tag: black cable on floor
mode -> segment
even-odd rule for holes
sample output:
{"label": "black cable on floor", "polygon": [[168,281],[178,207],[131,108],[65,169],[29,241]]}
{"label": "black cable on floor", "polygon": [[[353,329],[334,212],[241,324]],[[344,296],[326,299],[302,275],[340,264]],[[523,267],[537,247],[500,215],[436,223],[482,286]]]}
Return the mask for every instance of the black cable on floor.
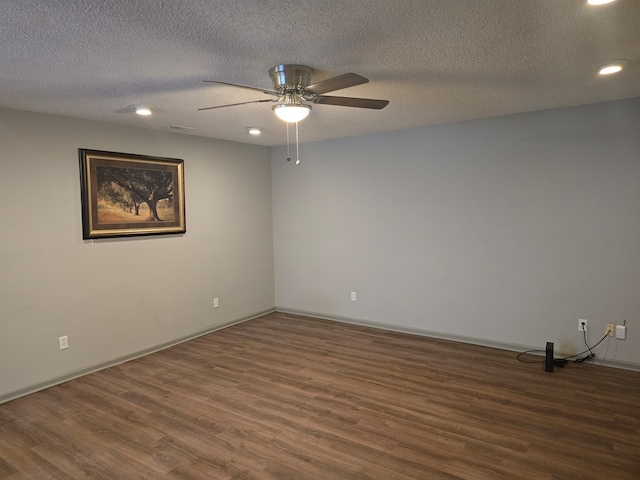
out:
{"label": "black cable on floor", "polygon": [[[564,357],[560,358],[554,358],[554,361],[566,361],[573,358],[587,353],[588,352],[591,356],[586,358],[591,358],[596,355],[592,353],[592,349],[597,347],[601,343],[608,337],[608,333],[592,347],[589,347],[587,344],[588,349],[582,352]],[[521,352],[517,355],[516,359],[522,363],[543,363],[546,361],[544,359],[540,360],[530,361],[522,360],[521,358],[523,355],[535,353],[545,353],[545,350],[535,349]]]}
{"label": "black cable on floor", "polygon": [[583,330],[583,338],[585,346],[587,347],[592,357],[595,356],[592,351],[588,344],[587,339],[587,331],[585,330]]}

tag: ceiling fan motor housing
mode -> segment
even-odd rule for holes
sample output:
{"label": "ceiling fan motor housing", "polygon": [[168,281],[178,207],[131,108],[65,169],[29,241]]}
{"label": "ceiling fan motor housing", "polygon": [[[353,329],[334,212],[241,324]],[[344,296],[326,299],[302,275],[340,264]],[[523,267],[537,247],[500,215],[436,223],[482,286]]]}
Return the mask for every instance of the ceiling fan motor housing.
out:
{"label": "ceiling fan motor housing", "polygon": [[293,122],[298,121],[306,116],[312,108],[308,103],[372,109],[381,109],[387,106],[390,101],[375,99],[325,95],[326,93],[368,83],[368,79],[354,73],[347,73],[326,79],[312,84],[310,83],[314,70],[309,66],[294,64],[279,64],[269,70],[269,74],[274,86],[273,91],[255,87],[205,79],[205,82],[214,83],[246,89],[277,97],[271,100],[263,99],[203,108],[198,110],[207,110],[253,103],[270,102],[279,102],[271,108],[282,118],[286,115],[289,118],[298,118],[292,115],[296,110],[300,115],[305,114],[298,119],[288,119],[284,121]]}
{"label": "ceiling fan motor housing", "polygon": [[313,69],[307,66],[294,64],[289,64],[285,65],[277,65],[269,70],[269,75],[273,83],[275,90],[281,93],[299,93],[310,84],[310,80],[313,73]]}

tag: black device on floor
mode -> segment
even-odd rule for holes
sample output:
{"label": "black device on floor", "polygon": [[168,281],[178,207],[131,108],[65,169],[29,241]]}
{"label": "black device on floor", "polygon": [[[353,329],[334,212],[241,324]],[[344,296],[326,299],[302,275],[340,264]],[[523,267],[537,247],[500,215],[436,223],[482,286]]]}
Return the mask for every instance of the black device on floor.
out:
{"label": "black device on floor", "polygon": [[545,357],[545,371],[549,372],[553,372],[554,370],[554,343],[552,342],[547,342],[546,344]]}

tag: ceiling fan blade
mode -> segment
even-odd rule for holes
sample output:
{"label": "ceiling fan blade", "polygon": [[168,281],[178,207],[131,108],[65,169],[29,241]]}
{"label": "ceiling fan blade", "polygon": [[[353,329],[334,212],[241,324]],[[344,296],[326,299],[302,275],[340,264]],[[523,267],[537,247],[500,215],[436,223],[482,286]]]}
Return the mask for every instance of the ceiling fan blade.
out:
{"label": "ceiling fan blade", "polygon": [[359,75],[352,73],[347,73],[342,75],[336,76],[313,84],[306,87],[305,91],[318,95],[354,86],[364,84],[369,82],[369,80]]}
{"label": "ceiling fan blade", "polygon": [[231,104],[222,105],[209,107],[199,108],[198,111],[207,110],[221,108],[235,106],[249,104],[253,103],[272,102],[272,100],[266,99],[262,99],[260,100],[250,101]]}
{"label": "ceiling fan blade", "polygon": [[237,84],[230,83],[226,82],[206,80],[202,80],[204,81],[202,82],[219,84],[247,89],[264,93],[269,95],[280,96],[277,92],[265,89]]}
{"label": "ceiling fan blade", "polygon": [[359,98],[347,97],[327,96],[318,96],[311,99],[310,101],[317,104],[321,104],[341,106],[354,107],[372,109],[382,109],[388,105],[390,101],[386,100]]}

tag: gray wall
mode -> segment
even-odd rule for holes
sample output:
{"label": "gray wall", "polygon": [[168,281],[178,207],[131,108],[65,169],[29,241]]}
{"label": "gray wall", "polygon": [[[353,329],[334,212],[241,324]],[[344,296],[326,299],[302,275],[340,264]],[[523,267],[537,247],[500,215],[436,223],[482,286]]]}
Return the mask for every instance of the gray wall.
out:
{"label": "gray wall", "polygon": [[[286,148],[272,149],[272,166],[276,292],[277,309],[443,336],[510,348],[544,347],[546,341],[554,341],[558,350],[575,354],[584,348],[576,323],[580,317],[589,320],[591,344],[603,337],[605,324],[628,320],[628,340],[605,342],[599,356],[621,366],[640,367],[640,99],[467,122],[449,125],[301,145],[301,165],[285,162]],[[350,291],[357,291],[357,302],[350,301]]]}
{"label": "gray wall", "polygon": [[[267,148],[177,134],[119,127],[100,123],[0,109],[0,190],[2,197],[0,217],[0,401],[33,388],[151,348],[274,309],[274,284],[271,205],[270,156]],[[185,159],[186,235],[82,241],[78,147]],[[59,351],[58,336],[69,335],[69,350]],[[220,308],[213,309],[212,298],[220,298]]]}
{"label": "gray wall", "polygon": [[[10,110],[0,110],[0,191],[4,200],[0,215],[0,401],[111,362],[272,310],[275,304],[286,310],[508,347],[541,347],[549,339],[565,352],[582,350],[576,319],[588,318],[591,342],[600,338],[606,324],[628,320],[628,340],[611,342],[598,353],[615,364],[640,368],[640,100],[626,101],[302,145],[302,165],[285,162],[285,148],[268,148]],[[82,241],[77,149],[81,147],[185,159],[187,230],[186,235]],[[57,337],[68,334],[71,348],[60,352]],[[220,297],[220,309],[212,309],[212,297]],[[357,291],[358,302],[349,301],[349,292]]]}

